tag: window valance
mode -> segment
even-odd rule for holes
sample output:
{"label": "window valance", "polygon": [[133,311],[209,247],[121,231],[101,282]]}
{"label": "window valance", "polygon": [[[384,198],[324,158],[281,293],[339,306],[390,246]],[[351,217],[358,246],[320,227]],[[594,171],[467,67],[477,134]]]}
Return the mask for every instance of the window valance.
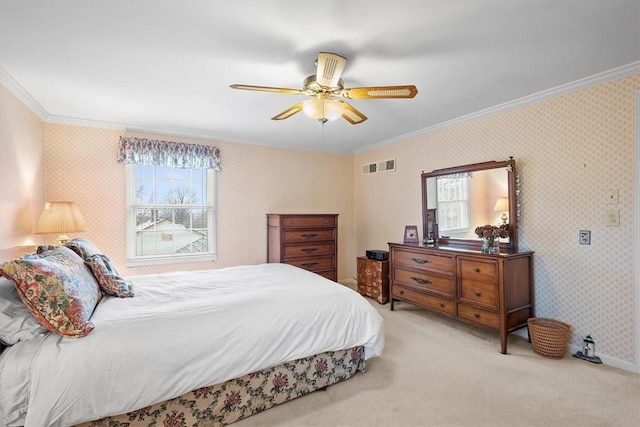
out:
{"label": "window valance", "polygon": [[119,145],[118,163],[126,163],[197,169],[208,169],[221,170],[220,161],[220,153],[217,147],[194,144],[190,144],[131,137],[121,137]]}

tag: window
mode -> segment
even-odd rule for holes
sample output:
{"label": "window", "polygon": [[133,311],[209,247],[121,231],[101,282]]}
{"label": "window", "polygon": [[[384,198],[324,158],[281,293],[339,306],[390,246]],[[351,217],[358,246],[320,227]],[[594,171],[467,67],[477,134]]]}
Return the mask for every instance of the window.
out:
{"label": "window", "polygon": [[129,266],[178,262],[212,260],[216,257],[215,236],[215,171],[221,171],[220,151],[217,147],[121,136],[117,161],[126,165],[127,205],[127,262]]}
{"label": "window", "polygon": [[467,231],[469,227],[468,192],[470,175],[465,175],[461,176],[449,176],[437,179],[438,220],[439,229],[441,233],[444,231],[448,234],[453,234]]}
{"label": "window", "polygon": [[215,169],[197,169],[137,164],[126,164],[127,182],[127,258],[129,266],[210,260],[215,259]]}

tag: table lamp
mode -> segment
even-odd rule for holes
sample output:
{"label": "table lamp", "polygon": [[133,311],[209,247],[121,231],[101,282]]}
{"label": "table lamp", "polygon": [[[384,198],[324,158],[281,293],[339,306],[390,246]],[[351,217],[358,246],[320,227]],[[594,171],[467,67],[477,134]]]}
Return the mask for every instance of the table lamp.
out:
{"label": "table lamp", "polygon": [[504,225],[508,224],[507,223],[508,217],[507,212],[509,209],[509,201],[507,197],[501,197],[497,199],[494,209],[494,211],[502,211],[501,219]]}
{"label": "table lamp", "polygon": [[35,231],[36,234],[50,234],[59,233],[58,239],[61,245],[66,243],[70,238],[64,233],[81,232],[86,230],[86,226],[82,215],[73,202],[67,201],[57,201],[53,202],[46,202],[37,224]]}

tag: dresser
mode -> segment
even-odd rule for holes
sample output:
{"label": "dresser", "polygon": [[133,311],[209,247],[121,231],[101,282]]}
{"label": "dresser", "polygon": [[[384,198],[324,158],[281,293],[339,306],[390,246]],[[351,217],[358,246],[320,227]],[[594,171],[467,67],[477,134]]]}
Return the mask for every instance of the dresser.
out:
{"label": "dresser", "polygon": [[485,254],[478,251],[455,247],[427,247],[416,244],[389,243],[390,253],[390,310],[394,310],[396,301],[404,301],[472,325],[499,331],[502,353],[507,354],[507,335],[511,332],[527,326],[527,319],[534,316],[533,283],[532,270],[533,252]]}
{"label": "dresser", "polygon": [[363,256],[357,258],[357,291],[362,295],[367,296],[372,298],[381,304],[386,304],[389,300],[389,260],[374,260]]}
{"label": "dresser", "polygon": [[267,214],[267,263],[285,263],[297,266],[321,275],[331,280],[337,281],[337,237],[338,214]]}

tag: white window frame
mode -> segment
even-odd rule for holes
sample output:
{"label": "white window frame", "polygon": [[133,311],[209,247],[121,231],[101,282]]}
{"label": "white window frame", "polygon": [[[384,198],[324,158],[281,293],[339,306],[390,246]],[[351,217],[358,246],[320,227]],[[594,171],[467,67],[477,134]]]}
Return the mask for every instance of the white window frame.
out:
{"label": "white window frame", "polygon": [[[456,185],[458,189],[459,198],[453,199],[448,199],[443,195],[442,187],[444,180],[437,180],[438,204],[438,220],[440,227],[439,231],[444,231],[448,234],[457,234],[467,232],[469,229],[469,202],[468,197],[469,181],[470,177],[460,177],[456,178],[446,178],[446,180],[456,180]],[[458,225],[454,228],[445,228],[444,214],[449,210],[444,207],[446,205],[455,206],[460,214],[458,217]]]}
{"label": "white window frame", "polygon": [[[206,178],[207,203],[190,207],[206,208],[208,213],[207,220],[208,252],[189,254],[172,254],[145,256],[136,255],[137,230],[136,223],[136,213],[138,209],[149,207],[155,208],[168,206],[158,203],[154,204],[138,203],[136,199],[136,164],[126,164],[126,207],[127,225],[126,230],[127,252],[127,267],[195,262],[212,261],[217,258],[216,243],[216,174],[214,169],[207,169]],[[182,205],[173,205],[177,208]]]}

